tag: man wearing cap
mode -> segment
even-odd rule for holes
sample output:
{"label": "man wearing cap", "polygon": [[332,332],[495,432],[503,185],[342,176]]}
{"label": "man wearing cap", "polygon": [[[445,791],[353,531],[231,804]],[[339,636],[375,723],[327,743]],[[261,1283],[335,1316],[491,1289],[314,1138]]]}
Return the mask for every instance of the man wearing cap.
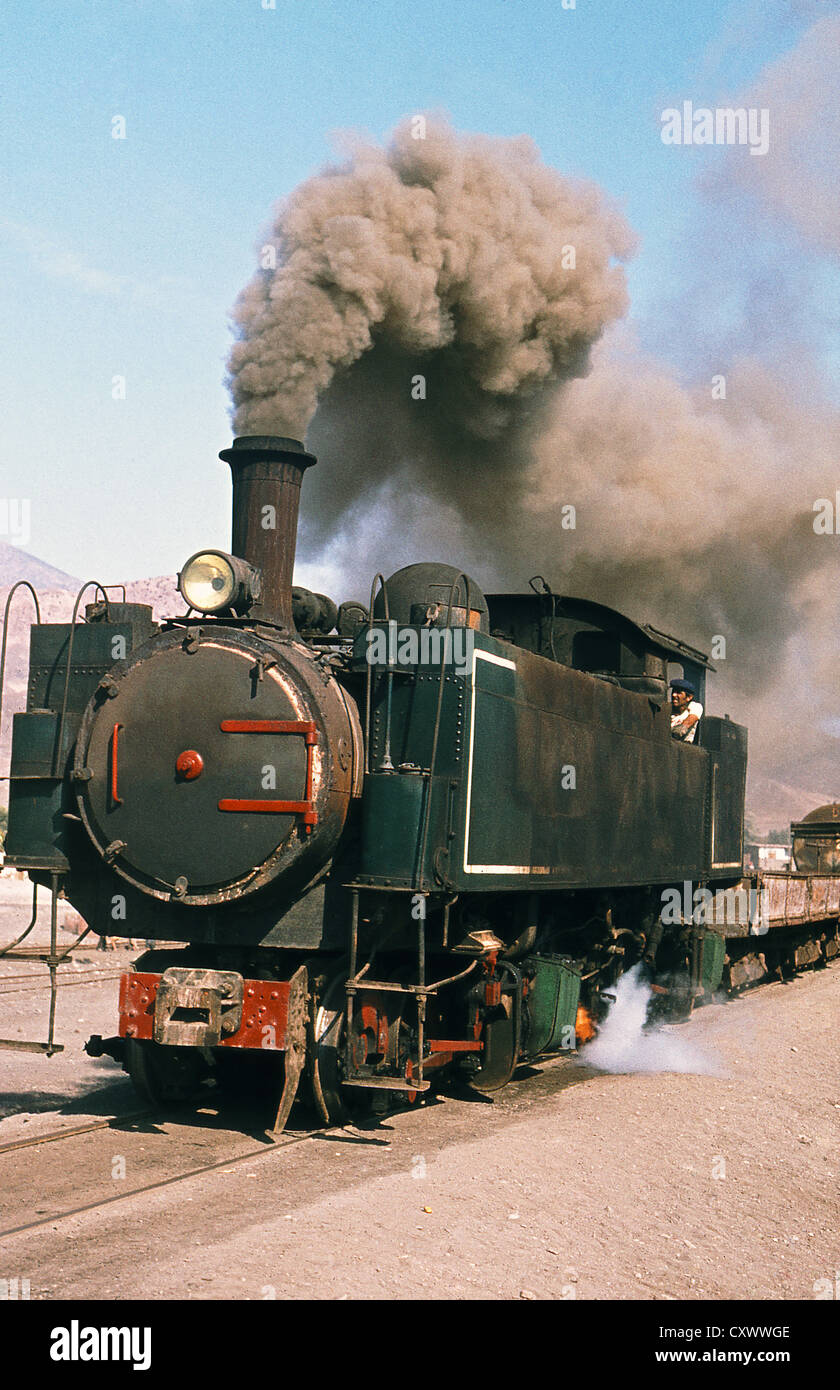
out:
{"label": "man wearing cap", "polygon": [[671,694],[671,732],[673,737],[688,743],[694,743],[698,723],[703,714],[703,706],[695,700],[696,691],[689,681],[679,678],[670,680]]}

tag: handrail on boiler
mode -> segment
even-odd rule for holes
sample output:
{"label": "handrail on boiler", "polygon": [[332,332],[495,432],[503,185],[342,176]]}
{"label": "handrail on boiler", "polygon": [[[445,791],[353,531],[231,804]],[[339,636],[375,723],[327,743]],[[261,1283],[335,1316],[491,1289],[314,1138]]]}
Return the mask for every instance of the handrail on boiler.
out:
{"label": "handrail on boiler", "polygon": [[0,649],[0,731],[2,727],[3,697],[7,650],[8,624],[10,610],[13,598],[17,590],[24,588],[28,590],[33,598],[36,614],[36,623],[40,626],[42,621],[38,596],[36,590],[28,580],[19,580],[9,589],[4,611],[2,645]]}
{"label": "handrail on boiler", "polygon": [[[365,708],[365,773],[370,773],[370,729],[373,665],[370,659],[370,645],[369,636],[373,627],[373,611],[377,583],[380,583],[384,604],[386,625],[390,622],[389,601],[386,581],[382,573],[377,573],[372,581],[366,635],[366,658],[367,666]],[[393,682],[393,672],[389,669],[386,702],[385,744],[381,768],[385,771],[394,771],[390,753],[390,735]]]}
{"label": "handrail on boiler", "polygon": [[52,777],[58,777],[58,766],[62,749],[72,667],[72,657],[78,613],[82,597],[88,588],[92,587],[100,593],[105,604],[106,620],[110,622],[110,606],[106,588],[98,581],[91,580],[84,583],[76,595],[71,621],[62,700],[53,754],[52,769]]}
{"label": "handrail on boiler", "polygon": [[447,613],[442,650],[438,694],[429,770],[427,776],[421,843],[415,874],[415,886],[422,892],[426,891],[424,885],[424,866],[430,819],[433,779],[435,770],[442,712],[443,693],[448,650],[453,644],[446,641],[446,634],[452,631],[452,612],[454,596],[463,578],[465,585],[465,597],[464,602],[467,626],[469,624],[470,604],[470,579],[465,573],[461,571],[452,583],[447,604]]}

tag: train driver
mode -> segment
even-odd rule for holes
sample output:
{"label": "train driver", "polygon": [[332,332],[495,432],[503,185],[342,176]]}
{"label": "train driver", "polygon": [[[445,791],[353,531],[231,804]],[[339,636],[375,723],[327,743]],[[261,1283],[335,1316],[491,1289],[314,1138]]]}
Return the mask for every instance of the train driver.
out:
{"label": "train driver", "polygon": [[688,743],[694,743],[699,721],[703,714],[703,706],[695,699],[696,691],[692,683],[680,678],[670,680],[671,694],[671,730],[672,736]]}

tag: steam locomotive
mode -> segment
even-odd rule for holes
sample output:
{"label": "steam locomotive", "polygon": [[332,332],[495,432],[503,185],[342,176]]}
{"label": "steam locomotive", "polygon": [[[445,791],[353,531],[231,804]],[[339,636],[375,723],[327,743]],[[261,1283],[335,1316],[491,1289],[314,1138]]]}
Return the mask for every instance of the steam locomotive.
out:
{"label": "steam locomotive", "polygon": [[[703,704],[709,664],[704,653],[598,603],[558,595],[538,576],[527,593],[484,594],[472,577],[444,564],[413,564],[373,583],[369,604],[334,602],[291,584],[301,484],[314,459],[295,439],[245,436],[221,453],[234,478],[232,553],[209,548],[190,557],[178,577],[186,612],[156,625],[149,607],[115,600],[103,588],[72,623],[32,625],[27,709],[14,719],[6,861],[67,898],[97,933],[155,942],[121,980],[118,1035],[89,1040],[88,1051],[120,1060],[143,1095],[159,1103],[183,1097],[211,1074],[223,1085],[276,1088],[276,1131],[283,1128],[302,1080],[323,1122],[341,1121],[357,1106],[414,1099],[448,1076],[488,1094],[503,1087],[521,1062],[574,1047],[601,1018],[620,972],[643,959],[659,998],[680,1012],[727,981],[736,986],[773,965],[754,939],[768,927],[742,869],[747,730],[727,718],[703,717],[695,746],[671,739],[667,680],[675,672],[691,680]],[[813,912],[790,918],[785,901],[778,926],[787,952],[814,938]],[[838,903],[824,897],[817,957],[836,953]],[[669,918],[662,903],[687,897]]]}

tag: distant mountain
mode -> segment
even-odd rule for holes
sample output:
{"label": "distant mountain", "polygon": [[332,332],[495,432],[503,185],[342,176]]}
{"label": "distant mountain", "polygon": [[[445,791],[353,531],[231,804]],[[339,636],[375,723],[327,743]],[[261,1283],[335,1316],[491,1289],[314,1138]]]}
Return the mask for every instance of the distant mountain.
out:
{"label": "distant mountain", "polygon": [[8,542],[0,542],[0,589],[7,589],[18,580],[27,580],[35,586],[43,589],[69,591],[75,593],[82,582]]}
{"label": "distant mountain", "polygon": [[162,576],[153,578],[126,582],[126,597],[128,602],[147,604],[153,607],[155,620],[172,617],[186,612],[186,605],[177,588],[177,576]]}
{"label": "distant mountain", "polygon": [[802,769],[803,785],[791,785],[766,776],[758,775],[749,777],[747,797],[747,814],[759,834],[766,835],[772,831],[788,827],[791,822],[797,821],[820,806],[837,799],[838,789],[823,779],[824,770],[818,762]]}

